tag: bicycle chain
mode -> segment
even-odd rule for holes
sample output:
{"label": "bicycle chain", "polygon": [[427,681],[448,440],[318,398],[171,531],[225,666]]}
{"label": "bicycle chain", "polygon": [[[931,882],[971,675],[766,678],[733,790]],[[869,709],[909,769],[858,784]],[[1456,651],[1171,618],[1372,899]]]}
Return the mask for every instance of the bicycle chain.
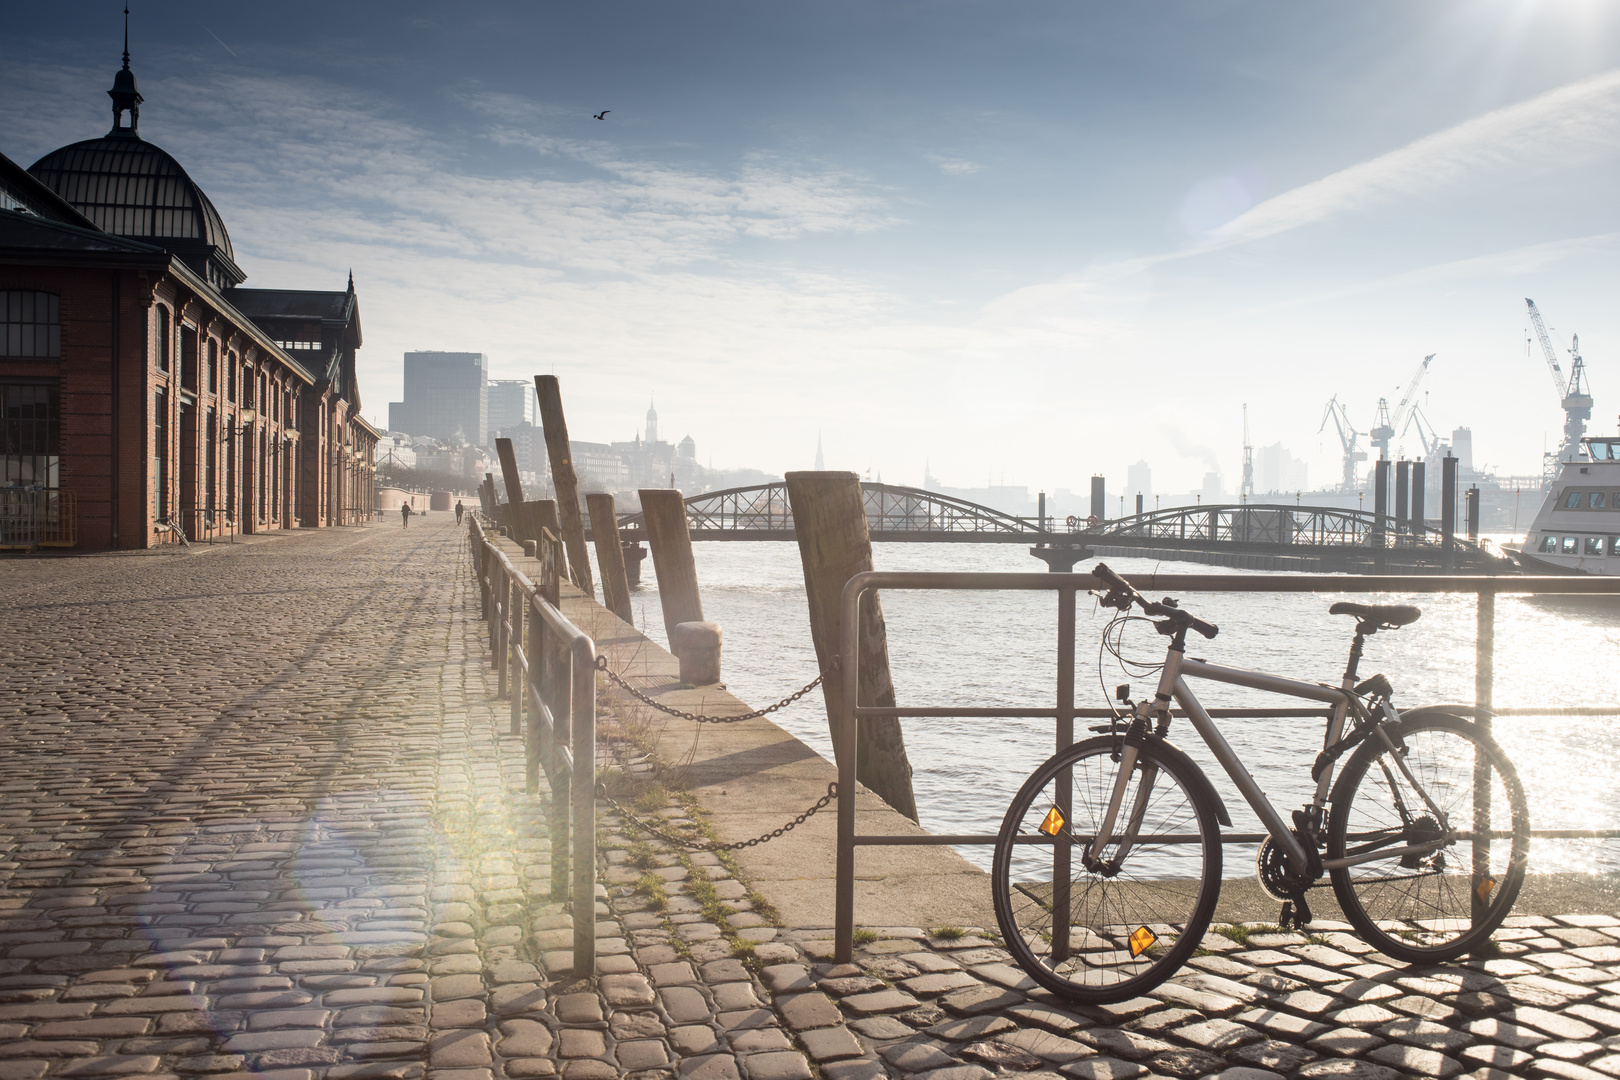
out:
{"label": "bicycle chain", "polygon": [[732,851],[750,848],[780,837],[793,830],[830,804],[837,794],[837,782],[829,782],[827,794],[787,824],[749,840],[731,843],[695,842],[664,830],[640,818],[608,794],[603,783],[598,783],[597,796],[603,799],[638,828],[658,838],[688,850],[697,851]]}
{"label": "bicycle chain", "polygon": [[[820,674],[807,685],[777,703],[736,716],[717,717],[680,710],[659,702],[632,686],[621,676],[608,667],[607,658],[604,654],[597,657],[596,668],[605,674],[615,684],[643,703],[661,712],[693,722],[726,724],[764,717],[792,704],[822,684],[827,673]],[[836,671],[837,663],[835,658],[830,667]]]}

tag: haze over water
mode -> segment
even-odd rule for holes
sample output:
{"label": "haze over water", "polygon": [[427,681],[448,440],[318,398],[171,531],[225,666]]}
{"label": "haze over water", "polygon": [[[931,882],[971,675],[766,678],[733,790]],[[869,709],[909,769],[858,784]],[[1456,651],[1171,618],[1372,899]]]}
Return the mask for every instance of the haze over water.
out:
{"label": "haze over water", "polygon": [[[1051,706],[1055,697],[1056,597],[1051,593],[937,593],[885,591],[883,595],[893,680],[900,705]],[[724,626],[723,678],[730,691],[756,708],[778,701],[813,678],[815,670],[798,549],[793,543],[695,543],[705,617]],[[1620,603],[1502,596],[1496,601],[1496,706],[1620,704]],[[903,721],[922,826],[934,833],[994,832],[1022,780],[1055,749],[1052,721],[952,718]],[[1533,829],[1620,827],[1620,792],[1615,784],[1620,725],[1618,717],[1510,717],[1497,720],[1496,735],[1516,765],[1528,797]],[[1327,613],[1337,594],[1184,594],[1183,606],[1221,626],[1217,640],[1189,645],[1189,653],[1219,663],[1316,682],[1339,683],[1350,642],[1352,620]],[[1473,701],[1475,601],[1471,595],[1392,596],[1349,596],[1363,602],[1415,602],[1424,609],[1419,623],[1370,638],[1360,673],[1385,672],[1396,687],[1396,706]],[[1220,720],[1221,729],[1279,809],[1286,813],[1309,798],[1309,765],[1322,744],[1320,719]],[[1037,572],[1044,568],[1019,545],[874,544],[876,566],[882,570]],[[1077,620],[1076,705],[1101,708],[1117,683],[1132,682],[1134,697],[1152,689],[1154,676],[1131,678],[1109,657],[1099,682],[1097,658],[1101,631],[1111,614],[1082,597]],[[1620,841],[1537,841],[1532,850],[1531,871],[1620,871]],[[1259,823],[1186,720],[1177,720],[1170,737],[1200,763],[1227,803],[1237,832],[1259,831]],[[832,757],[824,705],[819,690],[771,718],[831,761]],[[651,558],[643,563],[644,588],[632,599],[638,627],[662,645],[665,637]],[[1287,706],[1292,700],[1200,681],[1193,688],[1207,706]],[[1238,573],[1190,564],[1113,557],[1106,562],[1123,573]],[[1145,624],[1134,624],[1126,638],[1126,656],[1156,664],[1163,657],[1163,641]],[[1253,848],[1229,846],[1224,866],[1228,878],[1252,873]],[[988,870],[991,847],[968,847],[963,855]]]}

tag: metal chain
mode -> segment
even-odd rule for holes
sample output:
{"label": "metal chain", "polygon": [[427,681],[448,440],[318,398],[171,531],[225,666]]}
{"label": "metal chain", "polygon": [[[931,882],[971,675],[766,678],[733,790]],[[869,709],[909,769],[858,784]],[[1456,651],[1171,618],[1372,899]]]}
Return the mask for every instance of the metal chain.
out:
{"label": "metal chain", "polygon": [[732,851],[750,848],[780,837],[791,831],[831,803],[837,794],[837,782],[828,783],[827,793],[810,807],[785,825],[746,841],[726,843],[695,842],[664,830],[640,818],[608,794],[603,783],[598,783],[597,794],[638,828],[658,838],[688,850],[697,851]]}
{"label": "metal chain", "polygon": [[[661,703],[632,686],[621,675],[609,669],[606,654],[597,656],[596,667],[615,684],[643,703],[663,713],[693,722],[723,724],[734,723],[767,716],[795,702],[822,684],[827,673],[822,673],[802,688],[777,703],[741,715],[718,717],[684,711]],[[834,671],[837,667],[837,661],[835,657],[830,665]]]}

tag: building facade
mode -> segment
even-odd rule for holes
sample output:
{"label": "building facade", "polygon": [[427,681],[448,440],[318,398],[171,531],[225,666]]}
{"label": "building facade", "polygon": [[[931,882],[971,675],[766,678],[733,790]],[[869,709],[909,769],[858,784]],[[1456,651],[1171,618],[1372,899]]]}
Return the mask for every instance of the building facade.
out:
{"label": "building facade", "polygon": [[218,533],[348,524],[370,516],[377,432],[361,418],[354,362],[362,337],[355,289],[317,293],[243,289],[227,230],[216,208],[175,159],[138,135],[139,95],[127,55],[112,89],[114,124],[109,134],[49,152],[26,171],[0,156],[0,336],[0,490],[9,513],[46,503],[71,517],[78,547],[140,548]]}
{"label": "building facade", "polygon": [[404,401],[389,404],[389,429],[451,442],[457,441],[476,446],[487,446],[490,440],[489,410],[488,357],[481,353],[418,351],[404,353]]}
{"label": "building facade", "polygon": [[526,425],[533,426],[538,424],[538,400],[534,381],[518,379],[514,380],[493,380],[488,385],[487,427],[491,438],[504,435],[510,430]]}

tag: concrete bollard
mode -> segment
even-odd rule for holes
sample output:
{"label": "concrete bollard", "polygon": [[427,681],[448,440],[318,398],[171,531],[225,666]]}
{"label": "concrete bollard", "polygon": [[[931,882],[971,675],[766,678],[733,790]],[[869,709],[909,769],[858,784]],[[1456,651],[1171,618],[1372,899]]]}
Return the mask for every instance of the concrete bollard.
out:
{"label": "concrete bollard", "polygon": [[671,636],[671,650],[680,661],[680,677],[682,682],[694,686],[710,685],[720,682],[720,668],[722,633],[720,624],[712,622],[684,622],[676,625]]}

